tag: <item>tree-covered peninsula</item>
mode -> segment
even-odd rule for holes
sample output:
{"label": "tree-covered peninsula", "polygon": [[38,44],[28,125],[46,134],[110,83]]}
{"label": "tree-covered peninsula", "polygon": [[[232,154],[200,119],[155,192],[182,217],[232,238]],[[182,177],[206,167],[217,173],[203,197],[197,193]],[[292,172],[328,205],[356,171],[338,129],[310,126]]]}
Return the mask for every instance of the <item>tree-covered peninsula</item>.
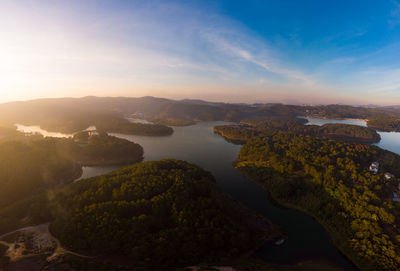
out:
{"label": "tree-covered peninsula", "polygon": [[303,135],[325,137],[341,140],[362,143],[373,143],[381,141],[380,135],[372,128],[346,124],[326,124],[321,126],[313,125],[304,125],[307,121],[306,119],[294,117],[279,116],[281,117],[262,117],[253,118],[241,121],[239,125],[224,125],[214,127],[214,132],[221,135],[227,139],[235,141],[244,142],[253,137],[259,135],[272,135],[280,131],[284,131]]}
{"label": "tree-covered peninsula", "polygon": [[[256,137],[249,140],[242,148],[236,163],[236,167],[252,179],[261,184],[270,192],[272,196],[282,204],[308,212],[321,222],[330,233],[335,244],[362,270],[400,270],[400,233],[398,229],[400,225],[400,208],[397,198],[399,179],[393,176],[400,176],[400,156],[371,145],[344,142],[284,132],[280,132],[273,135]],[[376,175],[368,170],[372,162],[379,162],[379,170]]]}
{"label": "tree-covered peninsula", "polygon": [[[45,192],[18,202],[8,208],[0,209],[0,235],[15,228],[30,225],[35,225],[52,221],[50,228],[51,233],[60,240],[65,248],[82,254],[96,256],[88,259],[83,263],[77,263],[75,259],[64,258],[63,264],[81,270],[94,270],[89,268],[90,264],[99,267],[104,263],[110,271],[117,264],[121,270],[175,270],[175,268],[207,262],[218,262],[222,259],[231,259],[254,249],[266,241],[279,237],[279,231],[267,220],[255,214],[219,190],[212,175],[198,167],[183,161],[168,159],[159,161],[146,162],[126,167],[111,173],[77,182]],[[40,262],[47,267],[49,262]]]}
{"label": "tree-covered peninsula", "polygon": [[0,207],[6,206],[26,197],[57,185],[71,182],[80,176],[82,172],[81,166],[95,165],[124,164],[138,162],[143,159],[143,148],[139,145],[129,141],[110,136],[105,133],[100,132],[89,136],[89,132],[82,132],[77,134],[74,138],[54,138],[50,137],[44,138],[38,135],[31,136],[20,133],[15,133],[0,141]]}
{"label": "tree-covered peninsula", "polygon": [[47,188],[52,187],[58,184],[70,182],[80,176],[81,172],[81,168],[77,163],[70,159],[59,153],[57,149],[42,140],[29,142],[15,141],[0,142],[0,207],[6,206],[35,193],[42,191]]}
{"label": "tree-covered peninsula", "polygon": [[384,116],[374,116],[376,117],[372,117],[367,120],[368,127],[374,128],[381,131],[392,132],[400,132],[400,116],[394,116],[390,117]]}
{"label": "tree-covered peninsula", "polygon": [[99,116],[93,118],[93,122],[97,129],[111,133],[130,134],[134,135],[153,136],[167,136],[173,134],[173,129],[170,127],[162,124],[144,123],[135,123],[131,122],[127,119],[116,116]]}
{"label": "tree-covered peninsula", "polygon": [[56,198],[62,212],[57,213],[55,221],[51,225],[51,231],[69,248],[94,255],[124,255],[138,266],[160,269],[173,266],[182,266],[186,264],[196,264],[202,261],[218,259],[223,256],[232,256],[252,248],[262,239],[245,225],[244,217],[237,213],[219,190],[212,175],[196,166],[183,161],[171,160],[162,160],[133,165],[104,176],[98,177],[75,183],[57,194]]}
{"label": "tree-covered peninsula", "polygon": [[143,159],[143,149],[140,145],[130,141],[112,136],[111,136],[104,132],[96,132],[84,131],[73,135],[75,136],[71,139],[44,138],[51,144],[55,144],[59,148],[62,153],[64,153],[74,160],[85,166],[98,165],[127,164],[139,162]]}

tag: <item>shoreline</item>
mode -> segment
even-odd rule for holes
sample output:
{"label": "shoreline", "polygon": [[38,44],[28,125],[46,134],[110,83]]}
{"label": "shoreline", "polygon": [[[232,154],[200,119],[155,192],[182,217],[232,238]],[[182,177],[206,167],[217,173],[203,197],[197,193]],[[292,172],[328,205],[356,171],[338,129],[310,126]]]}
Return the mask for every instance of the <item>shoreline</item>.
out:
{"label": "shoreline", "polygon": [[[235,166],[236,169],[248,179],[253,182],[260,186],[268,195],[272,201],[272,203],[277,205],[279,207],[299,211],[309,216],[314,220],[320,225],[321,225],[329,237],[329,240],[338,251],[349,263],[352,266],[358,270],[362,270],[355,261],[344,252],[342,247],[338,245],[335,241],[329,228],[326,224],[320,221],[315,215],[303,208],[298,205],[295,205],[291,203],[285,202],[273,196],[265,185],[262,183],[252,179],[244,173],[241,172],[240,169]],[[294,263],[295,264],[309,261],[305,259]]]}

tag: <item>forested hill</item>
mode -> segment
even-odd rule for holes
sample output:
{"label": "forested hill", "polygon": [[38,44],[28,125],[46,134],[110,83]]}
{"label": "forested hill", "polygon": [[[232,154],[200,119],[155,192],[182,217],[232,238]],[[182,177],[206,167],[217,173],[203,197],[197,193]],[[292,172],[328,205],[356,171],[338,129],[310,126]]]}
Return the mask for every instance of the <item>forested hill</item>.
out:
{"label": "forested hill", "polygon": [[[106,132],[130,133],[148,135],[168,135],[172,133],[172,130],[164,125],[186,125],[193,124],[197,121],[232,120],[243,111],[236,109],[243,106],[219,104],[204,104],[192,103],[189,101],[176,101],[152,97],[134,98],[109,98],[87,97],[75,99],[71,98],[59,99],[48,99],[0,104],[0,123],[9,124],[19,123],[27,125],[39,125],[43,128],[52,131],[68,132],[70,133],[79,131],[85,129],[89,126],[94,125],[101,127]],[[130,124],[124,119],[131,116],[146,119],[158,125],[146,124]]]}
{"label": "forested hill", "polygon": [[23,142],[13,141],[0,143],[0,208],[11,204],[28,196],[61,183],[70,182],[81,175],[81,167],[72,160],[58,153],[57,149],[53,148],[47,144],[37,141],[29,143]]}
{"label": "forested hill", "polygon": [[[82,132],[74,138],[43,138],[40,136],[26,136],[21,133],[14,133],[0,141],[0,208],[12,204],[16,201],[20,200],[49,188],[53,188],[60,184],[70,183],[81,175],[82,172],[81,165],[94,165],[127,164],[141,161],[143,158],[143,148],[139,145],[126,140],[110,136],[105,133],[89,137],[87,132]],[[86,134],[86,139],[76,142],[78,136],[82,136],[82,134]]]}
{"label": "forested hill", "polygon": [[[325,118],[349,118],[368,119],[368,125],[379,130],[400,131],[400,113],[390,108],[371,108],[342,105],[307,106],[274,104],[238,104],[216,103],[194,100],[183,100],[179,101],[152,97],[131,98],[117,97],[86,97],[82,98],[45,99],[20,102],[15,102],[0,104],[0,126],[11,125],[18,123],[29,125],[39,125],[43,128],[52,131],[73,133],[85,129],[91,125],[102,125],[106,132],[118,132],[148,135],[168,135],[172,133],[172,129],[164,125],[189,125],[201,121],[233,121],[237,122],[248,118],[259,117],[284,116],[288,117],[303,116],[311,116]],[[127,122],[126,117],[143,118],[160,126],[155,126],[151,124],[139,125]]]}
{"label": "forested hill", "polygon": [[329,124],[325,124],[321,126],[310,126],[311,131],[314,131],[314,135],[327,136],[336,139],[342,139],[347,141],[351,141],[363,143],[374,143],[379,142],[381,138],[379,134],[373,129],[368,127],[363,127],[355,125],[343,124],[338,124],[333,123]]}
{"label": "forested hill", "polygon": [[[307,211],[319,220],[331,234],[336,245],[359,267],[363,270],[400,270],[400,234],[398,230],[400,223],[400,205],[392,199],[398,191],[398,187],[400,172],[400,157],[395,154],[370,145],[343,142],[294,134],[285,132],[279,132],[270,136],[253,137],[241,149],[236,166],[244,173],[252,179],[264,185],[276,200],[285,205]],[[368,171],[369,165],[375,161],[379,162],[379,172],[375,175]],[[390,172],[396,176],[388,180],[383,173]]]}
{"label": "forested hill", "polygon": [[44,144],[56,149],[62,154],[84,166],[104,165],[123,164],[128,164],[142,161],[144,152],[142,146],[133,142],[124,139],[111,136],[104,132],[98,132],[98,134],[89,136],[87,130],[79,133],[75,134],[73,138],[53,138],[49,137],[42,140]]}
{"label": "forested hill", "polygon": [[[261,232],[254,231],[245,226],[247,218],[234,209],[218,189],[211,174],[188,162],[173,160],[162,160],[160,161],[147,162],[124,168],[107,175],[93,178],[71,185],[55,195],[57,209],[55,222],[51,224],[50,230],[68,247],[81,252],[109,257],[116,255],[127,257],[124,262],[134,264],[135,270],[163,270],[167,268],[197,264],[203,262],[216,260],[223,256],[233,256],[252,248],[262,240]],[[264,234],[272,234],[270,227]]]}

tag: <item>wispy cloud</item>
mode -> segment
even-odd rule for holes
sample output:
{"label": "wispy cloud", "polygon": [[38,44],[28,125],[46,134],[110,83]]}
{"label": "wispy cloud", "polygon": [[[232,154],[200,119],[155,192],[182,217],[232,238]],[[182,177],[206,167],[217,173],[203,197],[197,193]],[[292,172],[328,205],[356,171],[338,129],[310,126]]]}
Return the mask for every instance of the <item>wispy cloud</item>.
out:
{"label": "wispy cloud", "polygon": [[[307,84],[314,84],[315,80],[309,76],[300,71],[284,67],[278,59],[274,58],[272,50],[266,48],[266,45],[259,44],[259,46],[255,51],[257,52],[252,52],[244,47],[251,47],[248,43],[257,42],[249,37],[243,38],[243,40],[239,40],[229,41],[222,36],[211,32],[203,32],[202,36],[211,43],[221,52],[225,54],[229,57],[235,57],[240,60],[248,62],[260,67],[266,71],[272,73],[282,76],[287,80],[291,81],[295,81]],[[244,43],[242,46],[234,44],[236,43]]]}

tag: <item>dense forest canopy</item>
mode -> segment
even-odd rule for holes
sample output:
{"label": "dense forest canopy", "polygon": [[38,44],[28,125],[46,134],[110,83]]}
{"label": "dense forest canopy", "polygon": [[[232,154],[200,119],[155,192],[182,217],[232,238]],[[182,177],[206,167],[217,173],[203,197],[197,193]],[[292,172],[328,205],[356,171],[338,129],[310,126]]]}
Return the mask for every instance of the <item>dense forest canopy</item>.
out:
{"label": "dense forest canopy", "polygon": [[93,122],[97,129],[111,133],[129,134],[151,136],[163,136],[170,135],[174,132],[172,128],[162,124],[155,124],[133,123],[124,118],[119,117],[115,116],[100,116],[93,119]]}
{"label": "dense forest canopy", "polygon": [[87,165],[124,164],[137,162],[143,160],[143,148],[139,145],[129,141],[110,136],[105,133],[100,133],[94,136],[88,136],[88,132],[83,132],[76,136],[79,137],[86,134],[86,140],[77,142],[71,138],[44,138],[38,135],[30,136],[17,132],[12,134],[0,142],[0,207],[11,204],[15,201],[25,197],[62,183],[68,183],[79,177],[82,171],[80,166]]}
{"label": "dense forest canopy", "polygon": [[97,132],[93,135],[89,135],[89,131],[84,131],[79,133],[75,134],[73,138],[56,138],[48,137],[43,139],[43,144],[54,145],[59,151],[61,153],[85,166],[94,165],[125,164],[137,162],[141,161],[143,158],[143,149],[140,145],[127,140],[111,136],[104,132]]}
{"label": "dense forest canopy", "polygon": [[377,130],[390,132],[393,131],[400,132],[400,116],[387,117],[385,116],[374,116],[376,117],[372,117],[367,120],[367,123],[369,127],[377,129]]}
{"label": "dense forest canopy", "polygon": [[[228,138],[246,143],[241,150],[236,166],[249,177],[264,185],[279,202],[308,212],[317,218],[332,235],[335,244],[363,270],[396,270],[400,268],[400,205],[393,201],[394,192],[398,193],[398,178],[385,179],[385,171],[400,177],[400,161],[398,156],[373,146],[358,144],[376,142],[381,139],[375,130],[398,131],[400,115],[396,110],[381,108],[368,108],[338,105],[320,106],[300,106],[276,104],[263,104],[253,105],[214,103],[192,100],[175,101],[150,97],[138,98],[104,98],[89,97],[81,99],[50,99],[0,105],[0,153],[0,232],[14,229],[18,225],[28,225],[55,220],[50,229],[68,248],[95,255],[122,255],[145,269],[193,264],[206,260],[214,260],[222,256],[232,257],[255,246],[260,233],[250,229],[243,219],[216,187],[212,175],[195,166],[182,161],[166,160],[135,165],[110,174],[63,187],[47,190],[60,184],[70,182],[80,174],[82,165],[101,165],[139,162],[143,157],[143,149],[138,144],[110,136],[106,132],[155,136],[170,135],[174,130],[166,125],[187,125],[202,121],[236,121],[240,124],[214,127],[214,131]],[[51,131],[72,132],[94,125],[101,131],[85,131],[75,134],[73,138],[43,138],[37,134],[28,136],[13,129],[12,125],[17,122],[41,127]],[[368,128],[348,124],[304,125],[308,121],[298,116],[309,116],[325,118],[357,118],[368,119]],[[375,175],[367,170],[372,161],[380,161],[379,173]],[[129,122],[129,117],[146,119],[153,124]]]}
{"label": "dense forest canopy", "polygon": [[55,223],[51,223],[51,231],[67,246],[81,252],[106,255],[122,254],[135,261],[136,267],[141,265],[154,268],[161,268],[187,264],[196,264],[207,259],[216,259],[224,255],[231,256],[248,249],[258,242],[256,236],[245,227],[241,218],[230,206],[219,191],[211,174],[187,162],[174,160],[162,160],[143,163],[124,168],[107,175],[93,178],[70,185],[54,197],[58,205]]}
{"label": "dense forest canopy", "polygon": [[302,118],[282,116],[275,116],[273,117],[259,117],[248,119],[241,121],[239,125],[226,125],[214,127],[214,132],[218,133],[228,139],[244,142],[256,135],[272,135],[280,131],[285,131],[304,135],[326,137],[348,141],[368,143],[380,142],[380,135],[372,128],[346,124],[326,124],[321,126],[311,125],[304,125],[307,121],[306,119]]}
{"label": "dense forest canopy", "polygon": [[18,141],[10,141],[1,143],[0,144],[0,207],[3,207],[32,194],[61,183],[65,182],[69,182],[78,177],[81,173],[80,166],[73,161],[58,153],[58,149],[41,141],[24,142]]}
{"label": "dense forest canopy", "polygon": [[379,142],[381,138],[379,134],[373,129],[368,127],[363,127],[355,125],[345,124],[338,124],[333,123],[329,124],[325,124],[321,126],[313,126],[309,128],[314,131],[314,135],[325,136],[337,139],[343,139],[347,141],[352,141],[368,143],[372,143]]}
{"label": "dense forest canopy", "polygon": [[214,133],[220,134],[222,136],[229,141],[233,143],[237,143],[240,144],[245,142],[249,139],[255,136],[259,135],[263,133],[266,133],[266,131],[261,131],[253,127],[242,125],[218,125],[220,126],[215,126],[213,129]]}
{"label": "dense forest canopy", "polygon": [[[384,172],[390,172],[396,176],[400,177],[400,156],[374,146],[336,141],[284,132],[280,132],[270,136],[255,137],[248,141],[241,149],[236,166],[251,178],[265,186],[278,201],[308,211],[318,219],[331,233],[336,244],[347,255],[363,270],[398,270],[400,266],[400,232],[398,232],[400,208],[398,203],[392,201],[393,193],[398,190],[399,177],[388,181],[384,176]],[[369,166],[374,160],[380,163],[379,172],[375,175],[368,171]]]}
{"label": "dense forest canopy", "polygon": [[7,138],[15,137],[19,135],[18,131],[15,130],[15,127],[0,127],[0,140],[9,139]]}

